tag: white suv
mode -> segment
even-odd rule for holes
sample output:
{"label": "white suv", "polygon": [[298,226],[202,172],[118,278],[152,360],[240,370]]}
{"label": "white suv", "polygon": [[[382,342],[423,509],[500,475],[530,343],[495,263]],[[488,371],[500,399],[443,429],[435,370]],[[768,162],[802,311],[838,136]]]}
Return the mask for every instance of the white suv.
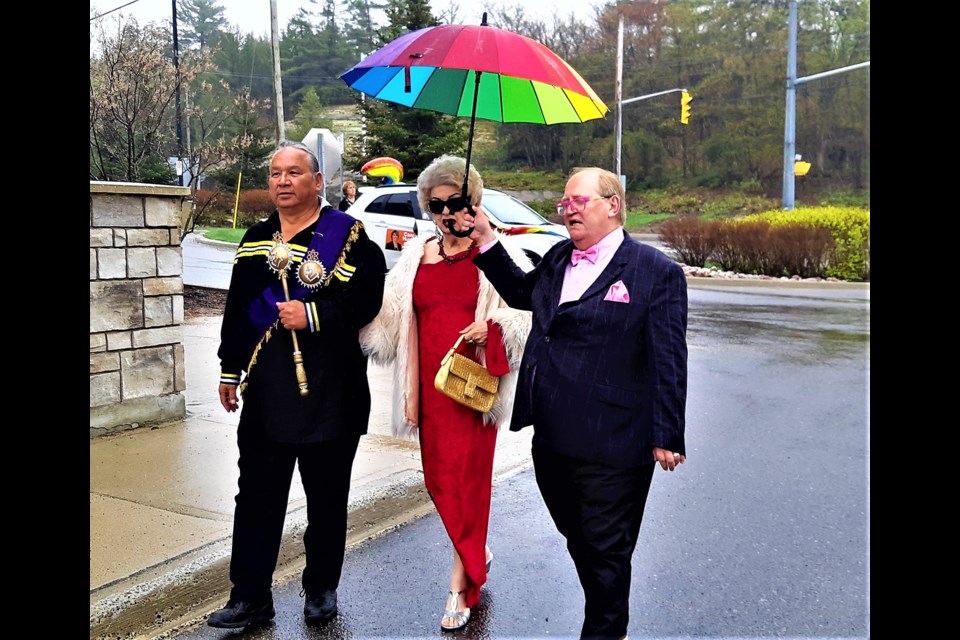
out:
{"label": "white suv", "polygon": [[[364,223],[367,233],[384,251],[388,268],[392,268],[399,257],[400,251],[392,247],[401,246],[406,239],[415,235],[434,235],[435,228],[432,216],[419,207],[416,184],[396,183],[389,185],[362,188],[353,205],[348,209],[348,213]],[[494,189],[484,188],[481,206],[493,225],[506,231],[501,237],[503,242],[513,242],[523,250],[535,265],[550,247],[570,236],[565,226],[551,222],[515,197]],[[508,230],[525,228],[523,232],[510,235]]]}

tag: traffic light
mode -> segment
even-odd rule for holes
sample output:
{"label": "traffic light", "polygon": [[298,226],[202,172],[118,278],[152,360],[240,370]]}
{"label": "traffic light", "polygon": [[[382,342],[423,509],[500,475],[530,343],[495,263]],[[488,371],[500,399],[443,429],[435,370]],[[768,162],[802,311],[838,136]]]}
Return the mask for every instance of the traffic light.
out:
{"label": "traffic light", "polygon": [[690,113],[690,108],[689,103],[691,102],[692,98],[687,91],[682,91],[681,96],[681,109],[680,122],[685,125],[688,124]]}

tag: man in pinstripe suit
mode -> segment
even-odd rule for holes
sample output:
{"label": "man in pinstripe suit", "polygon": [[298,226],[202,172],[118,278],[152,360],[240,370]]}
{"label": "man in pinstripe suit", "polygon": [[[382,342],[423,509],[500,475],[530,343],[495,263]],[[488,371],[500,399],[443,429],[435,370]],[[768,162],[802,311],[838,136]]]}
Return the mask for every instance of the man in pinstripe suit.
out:
{"label": "man in pinstripe suit", "polygon": [[574,170],[557,207],[572,238],[553,246],[533,270],[525,273],[511,261],[482,211],[458,216],[458,229],[474,226],[471,235],[482,251],[474,260],[509,305],[533,311],[533,325],[523,354],[510,430],[533,426],[532,456],[539,489],[575,565],[586,598],[581,638],[625,638],[628,628],[631,563],[655,466],[671,471],[685,461],[685,412],[687,373],[687,288],[682,268],[662,252],[633,240],[623,227],[626,219],[623,185],[614,173],[596,167]]}

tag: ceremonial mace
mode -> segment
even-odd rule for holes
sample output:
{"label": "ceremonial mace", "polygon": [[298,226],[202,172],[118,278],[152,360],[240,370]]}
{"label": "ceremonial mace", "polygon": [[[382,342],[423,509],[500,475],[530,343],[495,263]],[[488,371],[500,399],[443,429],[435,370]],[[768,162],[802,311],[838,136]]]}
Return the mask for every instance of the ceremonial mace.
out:
{"label": "ceremonial mace", "polygon": [[[291,302],[287,282],[287,270],[290,265],[290,253],[289,249],[283,240],[280,231],[273,234],[274,245],[268,253],[267,258],[268,263],[273,270],[278,272],[283,288],[286,302]],[[309,393],[306,374],[303,362],[303,358],[299,348],[296,330],[290,329],[294,347],[293,358],[300,395],[305,398]]]}

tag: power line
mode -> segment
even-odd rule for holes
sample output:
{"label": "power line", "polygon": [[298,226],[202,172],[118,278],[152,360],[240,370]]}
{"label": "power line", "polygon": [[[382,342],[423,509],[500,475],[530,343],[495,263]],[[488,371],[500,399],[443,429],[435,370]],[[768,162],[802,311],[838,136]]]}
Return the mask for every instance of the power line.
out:
{"label": "power line", "polygon": [[136,3],[140,0],[132,0],[127,3],[110,10],[98,15],[91,18],[90,21],[94,21],[111,13]]}

